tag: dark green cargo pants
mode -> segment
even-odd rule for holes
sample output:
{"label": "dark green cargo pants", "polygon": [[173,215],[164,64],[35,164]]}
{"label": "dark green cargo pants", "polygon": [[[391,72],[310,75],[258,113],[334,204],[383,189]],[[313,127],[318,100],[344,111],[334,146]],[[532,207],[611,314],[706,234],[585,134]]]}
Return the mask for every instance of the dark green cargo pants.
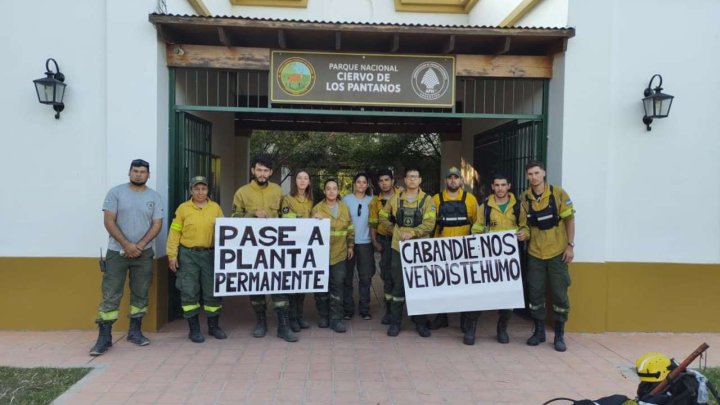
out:
{"label": "dark green cargo pants", "polygon": [[118,251],[108,250],[106,256],[106,269],[103,275],[101,288],[102,292],[102,301],[98,311],[97,322],[106,321],[115,321],[118,317],[118,309],[123,295],[126,277],[129,273],[130,303],[130,318],[142,318],[148,310],[148,293],[152,278],[152,261],[154,254],[153,248],[149,248],[143,251],[140,257],[132,259],[120,255]]}
{"label": "dark green cargo pants", "polygon": [[319,318],[334,320],[339,320],[343,319],[343,293],[344,281],[346,274],[346,261],[342,261],[330,266],[329,273],[329,291],[326,293],[315,293],[316,306]]}
{"label": "dark green cargo pants", "polygon": [[546,280],[549,282],[553,304],[553,309],[555,320],[560,321],[567,321],[570,308],[568,296],[568,289],[571,283],[567,265],[562,260],[562,254],[549,259],[544,260],[528,255],[528,272],[527,272],[529,296],[529,308],[533,319],[544,320],[546,315],[545,303],[546,299]]}
{"label": "dark green cargo pants", "polygon": [[212,249],[192,249],[181,246],[179,249],[178,264],[179,266],[176,275],[176,286],[181,294],[181,303],[183,310],[183,318],[190,318],[196,315],[200,312],[200,298],[202,295],[203,307],[208,317],[213,317],[219,315],[222,309],[221,298],[213,296],[214,259],[214,253]]}

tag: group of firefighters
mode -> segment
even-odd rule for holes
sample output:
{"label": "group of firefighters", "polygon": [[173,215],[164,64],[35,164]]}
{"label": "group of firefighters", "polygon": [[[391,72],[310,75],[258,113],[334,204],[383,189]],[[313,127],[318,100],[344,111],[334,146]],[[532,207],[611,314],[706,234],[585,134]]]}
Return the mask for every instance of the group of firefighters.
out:
{"label": "group of firefighters", "polygon": [[[370,321],[370,281],[375,272],[375,252],[380,254],[380,269],[384,290],[385,312],[381,322],[387,326],[388,337],[400,334],[405,296],[399,249],[400,241],[432,237],[454,237],[486,232],[515,231],[518,240],[527,244],[528,257],[525,274],[528,289],[527,306],[534,323],[534,331],[526,343],[534,347],[545,341],[546,281],[550,286],[555,324],[554,349],[565,352],[564,327],[570,309],[567,292],[570,282],[568,267],[574,256],[574,211],[571,199],[561,187],[546,183],[543,163],[532,161],[525,166],[529,188],[518,198],[512,193],[509,179],[499,173],[492,178],[492,195],[479,203],[474,195],[464,190],[462,171],[453,166],[446,173],[444,191],[432,197],[421,189],[422,178],[418,168],[409,167],[404,171],[404,188],[396,187],[391,170],[380,170],[376,180],[380,193],[371,197],[371,178],[362,172],[354,177],[352,193],[341,198],[337,179],[326,180],[323,185],[323,198],[314,205],[310,173],[302,169],[294,174],[290,193],[283,197],[280,186],[270,181],[273,171],[273,161],[261,155],[251,162],[252,181],[236,190],[233,201],[232,217],[259,218],[318,218],[330,220],[330,262],[328,291],[314,295],[318,316],[318,326],[342,333],[347,329],[343,321],[354,317],[353,280],[357,269],[359,297],[358,315]],[[126,276],[130,277],[130,326],[128,341],[143,346],[150,342],[141,332],[141,321],[147,310],[148,291],[152,275],[152,241],[160,231],[164,215],[160,195],[145,185],[151,172],[148,162],[138,159],[131,162],[129,183],[119,185],[108,192],[103,208],[110,241],[103,266],[102,299],[97,318],[99,336],[89,354],[96,356],[105,353],[112,346],[111,330],[117,316]],[[170,270],[176,273],[176,286],[180,292],[183,316],[188,322],[190,340],[197,343],[204,342],[199,320],[200,311],[205,311],[209,335],[219,340],[228,337],[218,324],[222,310],[221,298],[213,296],[214,219],[225,216],[220,206],[210,199],[207,179],[199,176],[190,181],[191,198],[178,207],[169,228],[167,251]],[[303,314],[305,294],[271,294],[270,299],[277,314],[277,336],[291,343],[298,340],[296,333],[310,327]],[[422,337],[431,337],[431,330],[448,326],[448,314],[439,314],[431,321],[424,314],[411,317],[417,332]],[[264,295],[251,295],[250,301],[257,318],[253,336],[262,338],[267,332],[266,300]],[[461,326],[464,344],[474,345],[479,312],[461,313]],[[497,325],[497,342],[509,343],[507,328],[512,309],[500,309]]]}

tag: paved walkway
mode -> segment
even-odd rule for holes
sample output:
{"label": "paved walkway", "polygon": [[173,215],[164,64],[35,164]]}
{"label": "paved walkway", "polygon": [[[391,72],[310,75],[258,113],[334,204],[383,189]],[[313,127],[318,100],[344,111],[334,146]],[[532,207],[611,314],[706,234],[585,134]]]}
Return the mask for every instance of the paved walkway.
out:
{"label": "paved walkway", "polygon": [[0,332],[0,365],[21,366],[90,366],[96,369],[56,401],[61,404],[240,404],[540,404],[554,397],[595,398],[614,393],[633,394],[638,383],[631,370],[635,358],[647,351],[660,351],[682,359],[704,341],[710,345],[708,365],[719,366],[720,334],[641,334],[637,333],[567,334],[568,352],[555,353],[550,342],[534,348],[524,345],[531,329],[531,323],[516,317],[510,322],[511,343],[503,346],[494,341],[495,314],[483,314],[475,347],[462,345],[458,316],[451,316],[451,327],[434,332],[431,338],[420,338],[407,318],[399,338],[389,338],[379,320],[382,311],[375,303],[372,321],[353,318],[345,335],[317,328],[311,299],[305,300],[313,328],[299,332],[300,342],[288,344],[271,334],[258,340],[250,335],[253,324],[247,298],[237,297],[225,301],[227,313],[221,322],[230,337],[222,342],[211,338],[201,345],[188,341],[185,321],[172,322],[159,333],[145,334],[153,341],[148,347],[137,347],[126,341],[124,331],[113,331],[114,345],[103,357],[91,358],[86,354],[96,338],[96,331],[36,332]]}

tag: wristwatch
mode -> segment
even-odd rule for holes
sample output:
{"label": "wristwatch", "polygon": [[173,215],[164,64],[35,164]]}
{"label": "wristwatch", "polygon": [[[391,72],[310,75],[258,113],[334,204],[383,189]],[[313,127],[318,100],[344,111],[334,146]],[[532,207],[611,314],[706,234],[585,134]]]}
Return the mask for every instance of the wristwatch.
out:
{"label": "wristwatch", "polygon": [[573,242],[568,242],[567,245],[574,248],[575,247],[575,243]]}

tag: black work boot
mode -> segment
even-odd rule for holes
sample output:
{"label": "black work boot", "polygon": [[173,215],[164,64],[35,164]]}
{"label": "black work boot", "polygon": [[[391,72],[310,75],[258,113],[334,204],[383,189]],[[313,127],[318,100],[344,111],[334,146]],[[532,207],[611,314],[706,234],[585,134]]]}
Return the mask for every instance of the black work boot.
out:
{"label": "black work boot", "polygon": [[91,349],[89,354],[92,356],[99,356],[105,353],[112,345],[112,338],[111,334],[112,326],[113,321],[103,321],[98,323],[99,332],[97,340],[95,344]]}
{"label": "black work boot", "polygon": [[298,317],[297,312],[298,306],[296,301],[296,297],[290,295],[289,302],[289,326],[292,332],[301,332],[301,327],[298,321]]}
{"label": "black work boot", "polygon": [[199,315],[195,315],[190,318],[187,318],[189,328],[189,332],[188,337],[192,342],[197,343],[201,343],[205,341],[205,339],[201,332],[199,320]]}
{"label": "black work boot", "polygon": [[391,322],[392,317],[391,314],[391,308],[390,310],[391,305],[391,301],[385,301],[385,313],[381,320],[381,324],[385,325],[389,325]]}
{"label": "black work boot", "polygon": [[128,332],[127,336],[127,340],[139,346],[145,346],[150,344],[150,340],[142,334],[141,330],[141,326],[142,318],[130,318],[130,323]]}
{"label": "black work boot", "polygon": [[507,317],[502,316],[498,319],[497,328],[497,341],[500,343],[505,344],[509,343],[509,336],[507,331],[508,321]]}
{"label": "black work boot", "polygon": [[390,319],[390,323],[387,332],[387,336],[395,337],[399,335],[402,319],[403,306],[403,302],[393,301],[390,304],[390,310],[391,314]]}
{"label": "black work boot", "polygon": [[463,339],[463,343],[466,345],[474,345],[475,343],[477,320],[478,319],[473,317],[467,316],[465,322],[465,329]]}
{"label": "black work boot", "polygon": [[545,325],[543,320],[533,319],[534,325],[534,331],[532,336],[528,339],[526,343],[531,346],[536,346],[541,343],[546,341],[545,329]]}
{"label": "black work boot", "polygon": [[431,337],[429,336],[433,334],[432,333],[428,327],[428,323],[427,319],[423,316],[422,318],[420,317],[413,317],[413,321],[415,324],[415,329],[420,337]]}
{"label": "black work boot", "polygon": [[310,323],[304,320],[304,305],[305,295],[301,293],[296,299],[296,305],[297,321],[301,329],[306,329],[310,328]]}
{"label": "black work boot", "polygon": [[447,313],[442,313],[444,314],[438,314],[433,320],[430,325],[430,329],[435,330],[445,327],[449,327],[448,317]]}
{"label": "black work boot", "polygon": [[554,347],[556,351],[561,352],[566,352],[566,345],[564,341],[564,328],[565,322],[561,321],[555,321],[555,328]]}
{"label": "black work boot", "polygon": [[460,315],[460,328],[462,333],[465,333],[466,331],[466,323],[468,319],[468,317],[465,312],[462,312]]}
{"label": "black work boot", "polygon": [[331,320],[330,321],[330,328],[337,333],[344,333],[348,330],[342,320],[337,319],[333,319]]}
{"label": "black work boot", "polygon": [[288,308],[284,307],[280,307],[276,309],[278,326],[277,327],[277,336],[283,339],[287,342],[297,342],[298,340],[297,336],[293,332],[290,327],[289,323],[289,319]]}
{"label": "black work boot", "polygon": [[217,339],[226,339],[227,337],[226,333],[219,327],[219,315],[207,318],[208,330],[208,335],[215,337]]}
{"label": "black work boot", "polygon": [[255,328],[253,332],[253,337],[260,338],[265,336],[267,332],[267,326],[266,311],[256,312],[256,324]]}

